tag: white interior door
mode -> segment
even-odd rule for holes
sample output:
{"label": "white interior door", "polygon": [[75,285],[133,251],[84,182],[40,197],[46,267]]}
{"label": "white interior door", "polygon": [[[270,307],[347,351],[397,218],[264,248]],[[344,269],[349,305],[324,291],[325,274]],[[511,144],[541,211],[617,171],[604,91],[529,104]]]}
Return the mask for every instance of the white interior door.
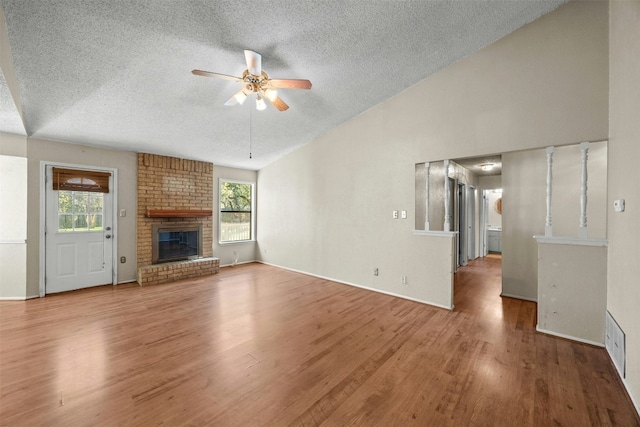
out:
{"label": "white interior door", "polygon": [[52,167],[47,165],[45,237],[45,293],[54,293],[113,283],[113,189],[109,193],[62,190],[54,190],[52,183]]}

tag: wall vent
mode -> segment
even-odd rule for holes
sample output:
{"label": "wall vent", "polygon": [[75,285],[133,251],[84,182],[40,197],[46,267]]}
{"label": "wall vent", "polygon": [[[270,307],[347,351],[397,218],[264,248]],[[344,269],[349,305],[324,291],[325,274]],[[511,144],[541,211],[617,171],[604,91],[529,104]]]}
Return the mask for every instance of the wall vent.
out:
{"label": "wall vent", "polygon": [[617,369],[621,377],[625,379],[625,334],[610,313],[607,310],[606,323],[606,329],[605,346]]}

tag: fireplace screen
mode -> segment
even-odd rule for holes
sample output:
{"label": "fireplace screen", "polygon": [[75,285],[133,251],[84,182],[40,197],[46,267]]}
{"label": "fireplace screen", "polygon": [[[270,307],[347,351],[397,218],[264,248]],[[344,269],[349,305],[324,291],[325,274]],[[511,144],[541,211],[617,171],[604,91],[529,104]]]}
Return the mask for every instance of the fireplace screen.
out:
{"label": "fireplace screen", "polygon": [[152,263],[158,263],[197,258],[202,257],[202,225],[168,225],[153,225],[152,254]]}

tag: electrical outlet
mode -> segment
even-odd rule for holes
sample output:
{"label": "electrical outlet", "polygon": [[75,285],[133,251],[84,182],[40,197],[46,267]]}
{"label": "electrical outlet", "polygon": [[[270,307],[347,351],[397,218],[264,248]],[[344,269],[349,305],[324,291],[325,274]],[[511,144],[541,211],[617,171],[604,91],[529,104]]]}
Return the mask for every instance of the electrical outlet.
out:
{"label": "electrical outlet", "polygon": [[120,263],[126,263],[126,258],[125,256],[121,256],[120,259]]}
{"label": "electrical outlet", "polygon": [[394,219],[398,219],[398,211],[396,210],[395,209],[392,213],[393,220]]}

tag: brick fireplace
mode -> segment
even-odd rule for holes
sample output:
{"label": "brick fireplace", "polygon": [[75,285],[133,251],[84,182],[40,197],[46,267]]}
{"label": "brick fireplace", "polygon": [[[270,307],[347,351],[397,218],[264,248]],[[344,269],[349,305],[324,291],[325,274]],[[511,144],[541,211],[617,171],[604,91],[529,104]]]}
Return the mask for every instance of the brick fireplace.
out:
{"label": "brick fireplace", "polygon": [[[213,257],[213,165],[210,163],[143,153],[139,153],[138,156],[137,209],[137,280],[141,286],[163,283],[188,278],[217,273],[219,269],[219,259]],[[153,263],[153,253],[154,229],[201,229],[200,241],[202,258],[191,256],[186,259],[160,263]]]}

